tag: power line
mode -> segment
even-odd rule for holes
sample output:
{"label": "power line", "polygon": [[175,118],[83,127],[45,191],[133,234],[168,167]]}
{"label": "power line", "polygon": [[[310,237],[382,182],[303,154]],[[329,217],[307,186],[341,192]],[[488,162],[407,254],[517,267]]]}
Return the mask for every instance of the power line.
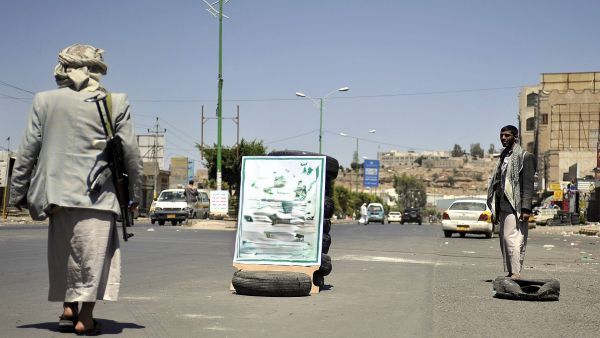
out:
{"label": "power line", "polygon": [[[363,141],[380,145],[386,145],[395,147],[400,148],[411,149],[427,151],[433,151],[435,150],[423,148],[410,146],[402,145],[386,142],[370,139],[359,137],[352,137],[354,136],[350,137],[354,139],[360,139],[358,140]],[[340,134],[335,132],[324,130],[325,133],[331,134],[342,137]]]}
{"label": "power line", "polygon": [[[479,92],[504,90],[521,88],[527,85],[518,85],[516,86],[494,87],[478,88],[464,89],[429,91],[422,91],[402,93],[383,94],[365,95],[349,95],[332,97],[328,99],[354,99],[377,98],[393,97],[412,96],[442,95],[447,94],[453,94]],[[217,100],[211,99],[133,99],[130,101],[141,102],[168,103],[190,103],[213,102]],[[225,102],[266,102],[289,101],[300,101],[303,99],[293,98],[266,98],[242,99],[232,99],[222,100]]]}
{"label": "power line", "polygon": [[33,92],[19,87],[5,82],[0,80],[0,84],[5,86],[8,87],[19,90],[20,91],[24,92],[34,95],[36,94]]}
{"label": "power line", "polygon": [[320,129],[313,129],[313,130],[303,133],[292,136],[285,138],[271,141],[265,142],[263,143],[266,144],[271,144],[280,142],[292,139],[297,138],[304,136],[309,135],[318,131]]}

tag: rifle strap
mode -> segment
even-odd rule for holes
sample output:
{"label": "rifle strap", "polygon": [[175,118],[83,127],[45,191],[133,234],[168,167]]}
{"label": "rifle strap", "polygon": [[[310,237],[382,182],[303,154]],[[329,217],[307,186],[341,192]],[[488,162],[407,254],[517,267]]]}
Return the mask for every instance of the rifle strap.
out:
{"label": "rifle strap", "polygon": [[110,93],[108,93],[105,98],[106,102],[105,103],[105,107],[107,118],[104,122],[105,124],[105,128],[108,134],[107,136],[111,138],[114,136],[114,129],[112,121],[112,113],[111,115],[112,107],[112,98]]}

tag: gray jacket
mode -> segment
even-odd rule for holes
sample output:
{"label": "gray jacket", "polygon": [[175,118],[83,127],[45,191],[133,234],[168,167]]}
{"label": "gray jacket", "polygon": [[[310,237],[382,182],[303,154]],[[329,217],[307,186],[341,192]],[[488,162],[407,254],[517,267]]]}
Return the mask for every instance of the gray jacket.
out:
{"label": "gray jacket", "polygon": [[[101,92],[77,92],[67,87],[35,94],[33,103],[24,135],[21,141],[11,179],[11,203],[15,204],[26,197],[32,219],[40,220],[45,219],[54,206],[107,210],[119,215],[120,211],[111,178],[96,192],[90,192],[89,188],[94,178],[107,164],[103,147],[94,141],[106,139],[95,103],[84,102],[84,100]],[[118,121],[115,133],[123,139],[123,147],[129,179],[131,197],[135,201],[139,201],[140,196],[142,164],[126,94],[112,94],[112,121]]]}
{"label": "gray jacket", "polygon": [[[534,179],[536,168],[534,155],[521,149],[521,147],[516,143],[513,148],[514,153],[509,161],[508,170],[504,185],[505,189],[502,191],[502,182],[500,182],[500,167],[502,163],[502,156],[500,157],[488,187],[487,204],[496,220],[499,214],[498,205],[499,201],[496,192],[500,191],[504,194],[519,218],[524,210],[530,212],[532,208],[533,193],[534,187]],[[514,170],[510,169],[514,166]],[[511,170],[514,174],[510,174]]]}

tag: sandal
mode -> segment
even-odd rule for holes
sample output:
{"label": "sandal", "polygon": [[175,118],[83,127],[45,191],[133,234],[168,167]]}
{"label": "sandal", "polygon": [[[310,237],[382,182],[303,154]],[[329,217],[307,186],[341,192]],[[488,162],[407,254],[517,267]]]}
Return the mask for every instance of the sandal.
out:
{"label": "sandal", "polygon": [[91,328],[83,330],[85,331],[79,332],[76,329],[75,332],[76,334],[80,336],[96,336],[100,334],[101,334],[101,324],[95,319],[93,319],[93,324],[95,325]]}
{"label": "sandal", "polygon": [[58,329],[61,332],[68,332],[73,331],[76,324],[78,320],[77,317],[67,317],[64,315],[59,316]]}

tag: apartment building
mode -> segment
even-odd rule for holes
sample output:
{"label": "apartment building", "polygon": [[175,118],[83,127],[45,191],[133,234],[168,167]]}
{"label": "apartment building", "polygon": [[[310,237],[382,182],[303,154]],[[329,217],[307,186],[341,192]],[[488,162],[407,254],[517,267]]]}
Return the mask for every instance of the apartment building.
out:
{"label": "apartment building", "polygon": [[536,86],[526,87],[521,90],[519,98],[519,122],[521,134],[521,145],[536,156],[538,168],[538,191],[548,190],[549,183],[572,180],[573,176],[582,177],[593,175],[598,165],[599,156],[598,147],[600,139],[600,72],[581,72],[577,73],[542,73],[540,83]]}

